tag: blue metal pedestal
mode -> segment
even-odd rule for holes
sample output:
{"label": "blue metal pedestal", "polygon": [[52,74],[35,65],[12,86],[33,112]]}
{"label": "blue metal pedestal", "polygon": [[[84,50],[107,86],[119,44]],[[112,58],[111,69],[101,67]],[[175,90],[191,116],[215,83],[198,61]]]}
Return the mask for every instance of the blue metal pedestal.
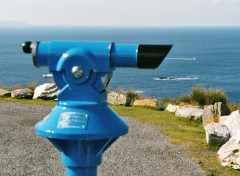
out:
{"label": "blue metal pedestal", "polygon": [[126,134],[128,131],[128,127],[125,122],[106,105],[101,106],[93,105],[86,106],[86,104],[82,110],[81,106],[77,107],[67,107],[57,106],[52,110],[51,114],[42,121],[36,124],[35,129],[36,133],[40,135],[49,139],[57,149],[61,152],[63,165],[67,168],[67,172],[66,172],[68,176],[96,176],[97,166],[101,164],[103,152],[120,136]]}

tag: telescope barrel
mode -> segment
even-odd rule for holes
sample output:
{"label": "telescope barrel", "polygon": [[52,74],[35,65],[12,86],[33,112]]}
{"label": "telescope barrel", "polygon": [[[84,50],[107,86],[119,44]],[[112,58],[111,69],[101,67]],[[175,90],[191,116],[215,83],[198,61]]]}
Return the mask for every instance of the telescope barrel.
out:
{"label": "telescope barrel", "polygon": [[22,44],[23,50],[26,53],[32,53],[33,57],[33,61],[34,65],[38,67],[43,66],[47,66],[48,64],[49,58],[61,57],[64,53],[70,49],[75,48],[80,48],[89,50],[94,51],[97,56],[103,56],[107,52],[110,57],[110,65],[113,67],[131,67],[149,69],[154,69],[158,67],[167,55],[173,45],[151,45],[139,44],[141,45],[135,44],[118,44],[110,42],[71,42],[65,41],[43,42],[37,42],[33,43],[29,41]]}
{"label": "telescope barrel", "polygon": [[148,69],[154,69],[158,67],[167,55],[170,50],[172,46],[173,45],[146,45],[142,44],[138,45],[120,44],[114,44],[112,48],[111,57],[111,64],[115,67],[132,67]]}

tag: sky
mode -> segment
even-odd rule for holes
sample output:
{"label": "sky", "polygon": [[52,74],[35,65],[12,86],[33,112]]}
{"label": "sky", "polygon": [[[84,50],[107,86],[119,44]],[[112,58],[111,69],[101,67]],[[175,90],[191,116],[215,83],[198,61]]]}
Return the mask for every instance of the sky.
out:
{"label": "sky", "polygon": [[116,27],[123,26],[240,26],[240,0],[0,0],[0,21],[7,20],[24,22],[29,24],[41,26],[118,26]]}

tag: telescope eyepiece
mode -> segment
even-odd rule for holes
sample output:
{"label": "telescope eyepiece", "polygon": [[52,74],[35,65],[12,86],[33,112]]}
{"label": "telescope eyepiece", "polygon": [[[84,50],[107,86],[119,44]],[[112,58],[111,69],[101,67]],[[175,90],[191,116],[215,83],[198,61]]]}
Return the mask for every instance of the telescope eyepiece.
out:
{"label": "telescope eyepiece", "polygon": [[32,42],[28,41],[27,41],[23,43],[22,44],[22,48],[24,53],[28,53],[26,54],[32,53],[32,49],[31,46]]}
{"label": "telescope eyepiece", "polygon": [[138,68],[150,69],[154,69],[158,67],[167,55],[170,50],[172,47],[172,45],[144,45],[140,44],[138,48],[138,60],[137,62]]}

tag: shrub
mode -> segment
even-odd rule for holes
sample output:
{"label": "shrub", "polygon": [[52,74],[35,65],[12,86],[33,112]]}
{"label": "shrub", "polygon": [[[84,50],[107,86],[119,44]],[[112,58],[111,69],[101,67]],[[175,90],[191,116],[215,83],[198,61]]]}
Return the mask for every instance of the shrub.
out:
{"label": "shrub", "polygon": [[38,85],[39,84],[32,82],[34,83],[29,83],[31,84],[27,85],[27,89],[28,88],[33,91],[35,90]]}
{"label": "shrub", "polygon": [[217,102],[224,102],[222,103],[226,104],[227,97],[224,91],[219,89],[214,89],[216,90],[209,90],[205,92],[205,97],[206,101],[205,99],[207,105],[216,103]]}
{"label": "shrub", "polygon": [[128,89],[126,93],[127,99],[127,103],[126,104],[127,106],[131,106],[134,102],[136,100],[141,99],[144,97],[142,96],[134,90],[132,89]]}
{"label": "shrub", "polygon": [[11,91],[19,89],[23,88],[21,87],[23,86],[17,84],[15,85],[9,89]]}
{"label": "shrub", "polygon": [[167,106],[169,104],[179,104],[179,101],[177,99],[173,98],[161,98],[161,103],[162,101],[164,105]]}
{"label": "shrub", "polygon": [[122,88],[118,88],[114,90],[114,92],[122,94],[126,94],[126,91]]}
{"label": "shrub", "polygon": [[198,87],[194,87],[192,90],[192,92],[190,96],[191,96],[191,102],[195,102],[199,104],[200,105],[205,105],[206,103],[205,98],[205,94],[206,90],[202,87],[200,86],[196,86]]}
{"label": "shrub", "polygon": [[207,89],[201,86],[196,86],[198,87],[193,87],[192,92],[189,94],[185,94],[181,95],[179,99],[177,100],[180,102],[186,103],[197,104],[201,106],[207,105],[214,104],[217,102],[222,102],[226,104],[227,100],[227,97],[224,91],[220,89]]}
{"label": "shrub", "polygon": [[178,100],[180,102],[186,103],[190,104],[192,100],[191,97],[191,95],[189,94],[183,94],[183,96],[182,94]]}
{"label": "shrub", "polygon": [[228,103],[227,102],[227,106],[231,112],[235,111],[240,109],[240,104]]}

